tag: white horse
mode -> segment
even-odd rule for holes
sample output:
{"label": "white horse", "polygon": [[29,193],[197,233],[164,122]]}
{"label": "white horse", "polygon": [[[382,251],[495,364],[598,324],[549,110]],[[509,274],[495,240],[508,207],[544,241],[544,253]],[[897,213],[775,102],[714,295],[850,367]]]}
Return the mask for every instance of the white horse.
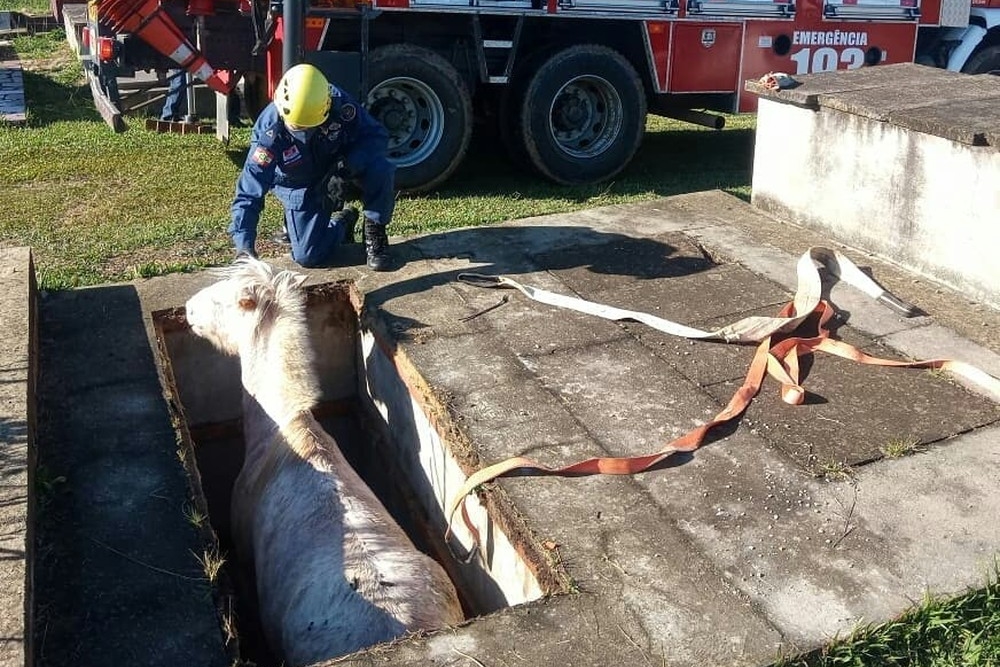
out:
{"label": "white horse", "polygon": [[239,355],[241,363],[246,458],[234,488],[231,507],[233,536],[238,554],[254,567],[261,621],[269,644],[289,666],[307,665],[419,630],[427,630],[462,622],[463,616],[454,586],[440,565],[417,549],[345,459],[333,438],[316,422],[310,411],[320,396],[305,314],[304,275],[283,271],[275,273],[269,264],[243,257],[223,272],[223,280],[198,292],[186,303],[186,316],[191,329],[225,353]]}

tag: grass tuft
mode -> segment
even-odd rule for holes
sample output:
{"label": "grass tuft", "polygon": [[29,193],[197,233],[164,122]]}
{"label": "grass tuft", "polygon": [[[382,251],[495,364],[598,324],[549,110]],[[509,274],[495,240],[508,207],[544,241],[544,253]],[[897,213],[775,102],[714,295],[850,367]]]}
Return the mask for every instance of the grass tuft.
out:
{"label": "grass tuft", "polygon": [[202,555],[194,554],[200,565],[206,577],[210,583],[215,584],[225,564],[225,556],[215,546],[204,548]]}
{"label": "grass tuft", "polygon": [[780,661],[775,667],[992,667],[1000,664],[1000,570],[995,564],[986,586],[952,599],[926,597],[921,604],[894,620],[882,625],[867,625],[859,628],[848,637],[807,655]]}
{"label": "grass tuft", "polygon": [[906,437],[902,438],[896,438],[891,440],[879,448],[883,456],[888,459],[897,459],[917,452],[921,450],[922,446],[918,439],[911,437]]}
{"label": "grass tuft", "polygon": [[183,506],[183,513],[186,520],[192,525],[201,530],[208,523],[208,516],[193,504],[188,503]]}
{"label": "grass tuft", "polygon": [[845,481],[853,478],[854,474],[854,470],[845,462],[832,460],[823,463],[815,469],[815,475],[822,477],[829,481]]}

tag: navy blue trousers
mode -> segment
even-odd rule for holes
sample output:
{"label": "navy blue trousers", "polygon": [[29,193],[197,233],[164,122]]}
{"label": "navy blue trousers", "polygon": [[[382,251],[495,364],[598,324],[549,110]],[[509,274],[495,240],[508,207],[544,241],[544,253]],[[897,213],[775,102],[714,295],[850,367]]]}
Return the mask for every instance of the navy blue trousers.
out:
{"label": "navy blue trousers", "polygon": [[[351,241],[346,238],[346,231],[335,213],[331,216],[330,207],[325,192],[307,193],[299,210],[286,209],[284,215],[285,225],[291,244],[292,260],[304,267],[321,267],[331,263],[340,244]],[[382,211],[378,224],[386,225],[390,223],[395,201],[394,180],[395,166],[385,158],[379,157],[368,161],[361,171],[352,167],[351,156],[347,156],[345,163],[349,180],[365,194],[364,201],[365,210]]]}

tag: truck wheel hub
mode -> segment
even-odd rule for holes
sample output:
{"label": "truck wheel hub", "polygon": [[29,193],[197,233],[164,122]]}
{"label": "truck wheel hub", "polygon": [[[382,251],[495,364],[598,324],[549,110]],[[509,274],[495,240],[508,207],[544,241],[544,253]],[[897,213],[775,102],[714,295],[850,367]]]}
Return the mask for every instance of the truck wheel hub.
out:
{"label": "truck wheel hub", "polygon": [[368,94],[368,106],[372,115],[385,127],[389,135],[388,144],[388,158],[399,168],[411,166],[424,160],[440,145],[445,120],[443,106],[436,92],[427,84],[420,80],[408,77],[397,77],[383,80]]}
{"label": "truck wheel hub", "polygon": [[606,80],[598,76],[584,75],[567,82],[554,97],[549,116],[549,127],[551,135],[559,149],[576,158],[591,158],[602,153],[612,145],[621,131],[623,120],[621,99],[614,87]]}

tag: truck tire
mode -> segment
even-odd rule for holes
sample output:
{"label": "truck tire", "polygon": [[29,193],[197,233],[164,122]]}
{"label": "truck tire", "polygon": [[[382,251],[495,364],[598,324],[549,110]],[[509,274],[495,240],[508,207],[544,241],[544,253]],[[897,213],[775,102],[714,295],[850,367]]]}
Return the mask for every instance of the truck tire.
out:
{"label": "truck tire", "polygon": [[596,183],[610,179],[624,169],[636,152],[644,134],[647,106],[642,84],[635,70],[625,57],[613,49],[597,45],[577,45],[558,52],[541,65],[533,75],[525,92],[520,114],[522,137],[532,163],[546,177],[560,184],[573,185]]}
{"label": "truck tire", "polygon": [[448,178],[460,164],[469,146],[473,128],[471,94],[457,70],[446,60],[432,51],[411,45],[391,45],[376,49],[370,56],[368,68],[370,87],[367,99],[368,109],[389,131],[389,159],[396,164],[396,187],[404,191],[417,192],[431,189]]}
{"label": "truck tire", "polygon": [[521,59],[511,76],[509,83],[504,88],[499,107],[499,133],[506,152],[511,161],[517,168],[534,170],[534,166],[525,145],[520,111],[524,103],[526,90],[534,73],[543,62],[551,57],[551,50],[546,49],[528,55]]}
{"label": "truck tire", "polygon": [[962,68],[962,73],[973,74],[981,74],[985,73],[1000,74],[1000,44],[993,44],[980,49],[973,54]]}

